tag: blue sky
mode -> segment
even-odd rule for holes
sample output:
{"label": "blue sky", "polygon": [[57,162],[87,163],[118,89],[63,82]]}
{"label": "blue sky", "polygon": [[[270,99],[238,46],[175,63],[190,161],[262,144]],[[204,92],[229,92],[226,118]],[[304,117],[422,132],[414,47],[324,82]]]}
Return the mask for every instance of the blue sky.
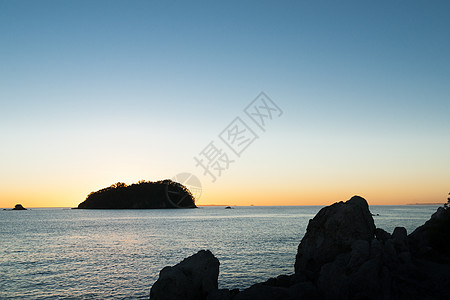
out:
{"label": "blue sky", "polygon": [[[280,1],[212,2],[150,1],[1,1],[0,6],[0,125],[3,143],[0,152],[0,206],[9,207],[20,201],[31,206],[75,206],[89,193],[117,181],[133,182],[140,179],[155,180],[171,177],[179,172],[193,172],[201,179],[205,190],[200,203],[246,204],[249,197],[256,204],[324,204],[348,198],[357,193],[375,203],[439,202],[450,189],[450,133],[450,58],[450,4],[446,1],[341,1]],[[285,111],[216,183],[211,183],[195,165],[193,158],[231,122],[263,90]]]}

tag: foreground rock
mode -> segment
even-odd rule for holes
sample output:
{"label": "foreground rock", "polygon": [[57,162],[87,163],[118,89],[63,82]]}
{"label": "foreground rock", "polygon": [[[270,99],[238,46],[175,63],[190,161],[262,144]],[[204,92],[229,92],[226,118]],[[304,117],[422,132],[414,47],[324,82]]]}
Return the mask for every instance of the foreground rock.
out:
{"label": "foreground rock", "polygon": [[[364,250],[360,248],[368,248],[368,243],[373,239],[375,231],[375,225],[367,203],[363,198],[356,196],[347,201],[336,203],[328,207],[321,209],[315,217],[309,222],[306,233],[299,246],[295,264],[295,269],[296,273],[305,273],[310,279],[314,279],[323,265],[334,260],[339,254],[349,252],[357,246],[362,251]],[[358,240],[358,245],[353,244]]]}
{"label": "foreground rock", "polygon": [[155,283],[151,289],[150,295],[150,299],[155,300],[175,300],[182,299],[189,300],[206,299],[208,295],[218,290],[219,260],[208,250],[201,250],[196,254],[189,257],[173,267],[166,267],[161,270],[159,278]]}
{"label": "foreground rock", "polygon": [[417,228],[413,233],[409,235],[409,242],[414,256],[420,257],[432,260],[447,260],[450,253],[450,207],[446,208],[440,207],[434,215],[424,225]]}
{"label": "foreground rock", "polygon": [[236,300],[255,299],[381,299],[450,299],[450,208],[441,208],[425,223],[408,236],[405,228],[397,226],[391,234],[380,228],[376,228],[366,200],[356,196],[345,202],[340,202],[324,208],[309,222],[306,233],[299,246],[296,258],[294,275],[282,275],[254,285],[243,291],[218,290],[217,288],[207,291],[208,299],[232,299]]}

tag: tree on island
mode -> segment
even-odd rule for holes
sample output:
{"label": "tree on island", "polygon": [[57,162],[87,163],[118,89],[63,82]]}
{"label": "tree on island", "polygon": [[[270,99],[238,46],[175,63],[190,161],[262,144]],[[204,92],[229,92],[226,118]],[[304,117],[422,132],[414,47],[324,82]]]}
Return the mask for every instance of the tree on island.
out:
{"label": "tree on island", "polygon": [[79,204],[77,208],[96,209],[148,209],[171,208],[196,208],[195,199],[191,192],[183,185],[177,182],[170,180],[163,180],[154,182],[141,180],[137,183],[129,185],[122,182],[118,182],[108,187],[95,192],[91,192],[87,197],[85,201]]}

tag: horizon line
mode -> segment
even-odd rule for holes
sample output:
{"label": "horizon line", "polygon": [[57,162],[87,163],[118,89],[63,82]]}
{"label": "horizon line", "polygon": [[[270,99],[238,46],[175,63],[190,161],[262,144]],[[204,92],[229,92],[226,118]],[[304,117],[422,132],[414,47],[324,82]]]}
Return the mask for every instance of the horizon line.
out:
{"label": "horizon line", "polygon": [[[296,205],[238,205],[216,204],[200,204],[195,206],[200,207],[256,207],[302,207],[321,206],[325,207],[333,204],[323,205],[318,204],[314,205],[304,205],[300,204]],[[415,205],[419,206],[424,205],[422,206],[431,205],[443,205],[446,203],[442,202],[443,203],[417,203],[395,204],[369,204],[369,206],[413,206]],[[68,207],[60,206],[31,206],[29,207],[24,207],[27,209],[35,209],[50,208],[71,209],[78,207],[66,206]],[[106,210],[156,210],[154,209],[103,209]],[[11,207],[1,207],[0,210],[11,210]],[[97,210],[102,210],[101,208]],[[334,202],[337,203],[339,202]],[[173,208],[176,209],[178,208]]]}

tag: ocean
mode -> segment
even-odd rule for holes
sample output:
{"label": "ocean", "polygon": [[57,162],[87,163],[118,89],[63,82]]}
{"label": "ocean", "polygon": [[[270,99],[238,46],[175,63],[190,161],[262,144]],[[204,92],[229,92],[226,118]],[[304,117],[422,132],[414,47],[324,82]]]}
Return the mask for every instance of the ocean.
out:
{"label": "ocean", "polygon": [[[23,211],[0,211],[0,299],[148,299],[151,286],[157,279],[160,271],[164,266],[173,265],[202,249],[210,249],[220,262],[219,288],[243,288],[281,274],[292,274],[298,245],[305,232],[309,219],[313,218],[323,206],[304,206],[276,207],[236,207],[232,209],[221,207],[201,207],[197,209],[171,210],[108,210],[34,209]],[[406,205],[402,206],[370,206],[376,225],[391,233],[396,226],[404,226],[409,233],[429,219],[439,205]]]}

